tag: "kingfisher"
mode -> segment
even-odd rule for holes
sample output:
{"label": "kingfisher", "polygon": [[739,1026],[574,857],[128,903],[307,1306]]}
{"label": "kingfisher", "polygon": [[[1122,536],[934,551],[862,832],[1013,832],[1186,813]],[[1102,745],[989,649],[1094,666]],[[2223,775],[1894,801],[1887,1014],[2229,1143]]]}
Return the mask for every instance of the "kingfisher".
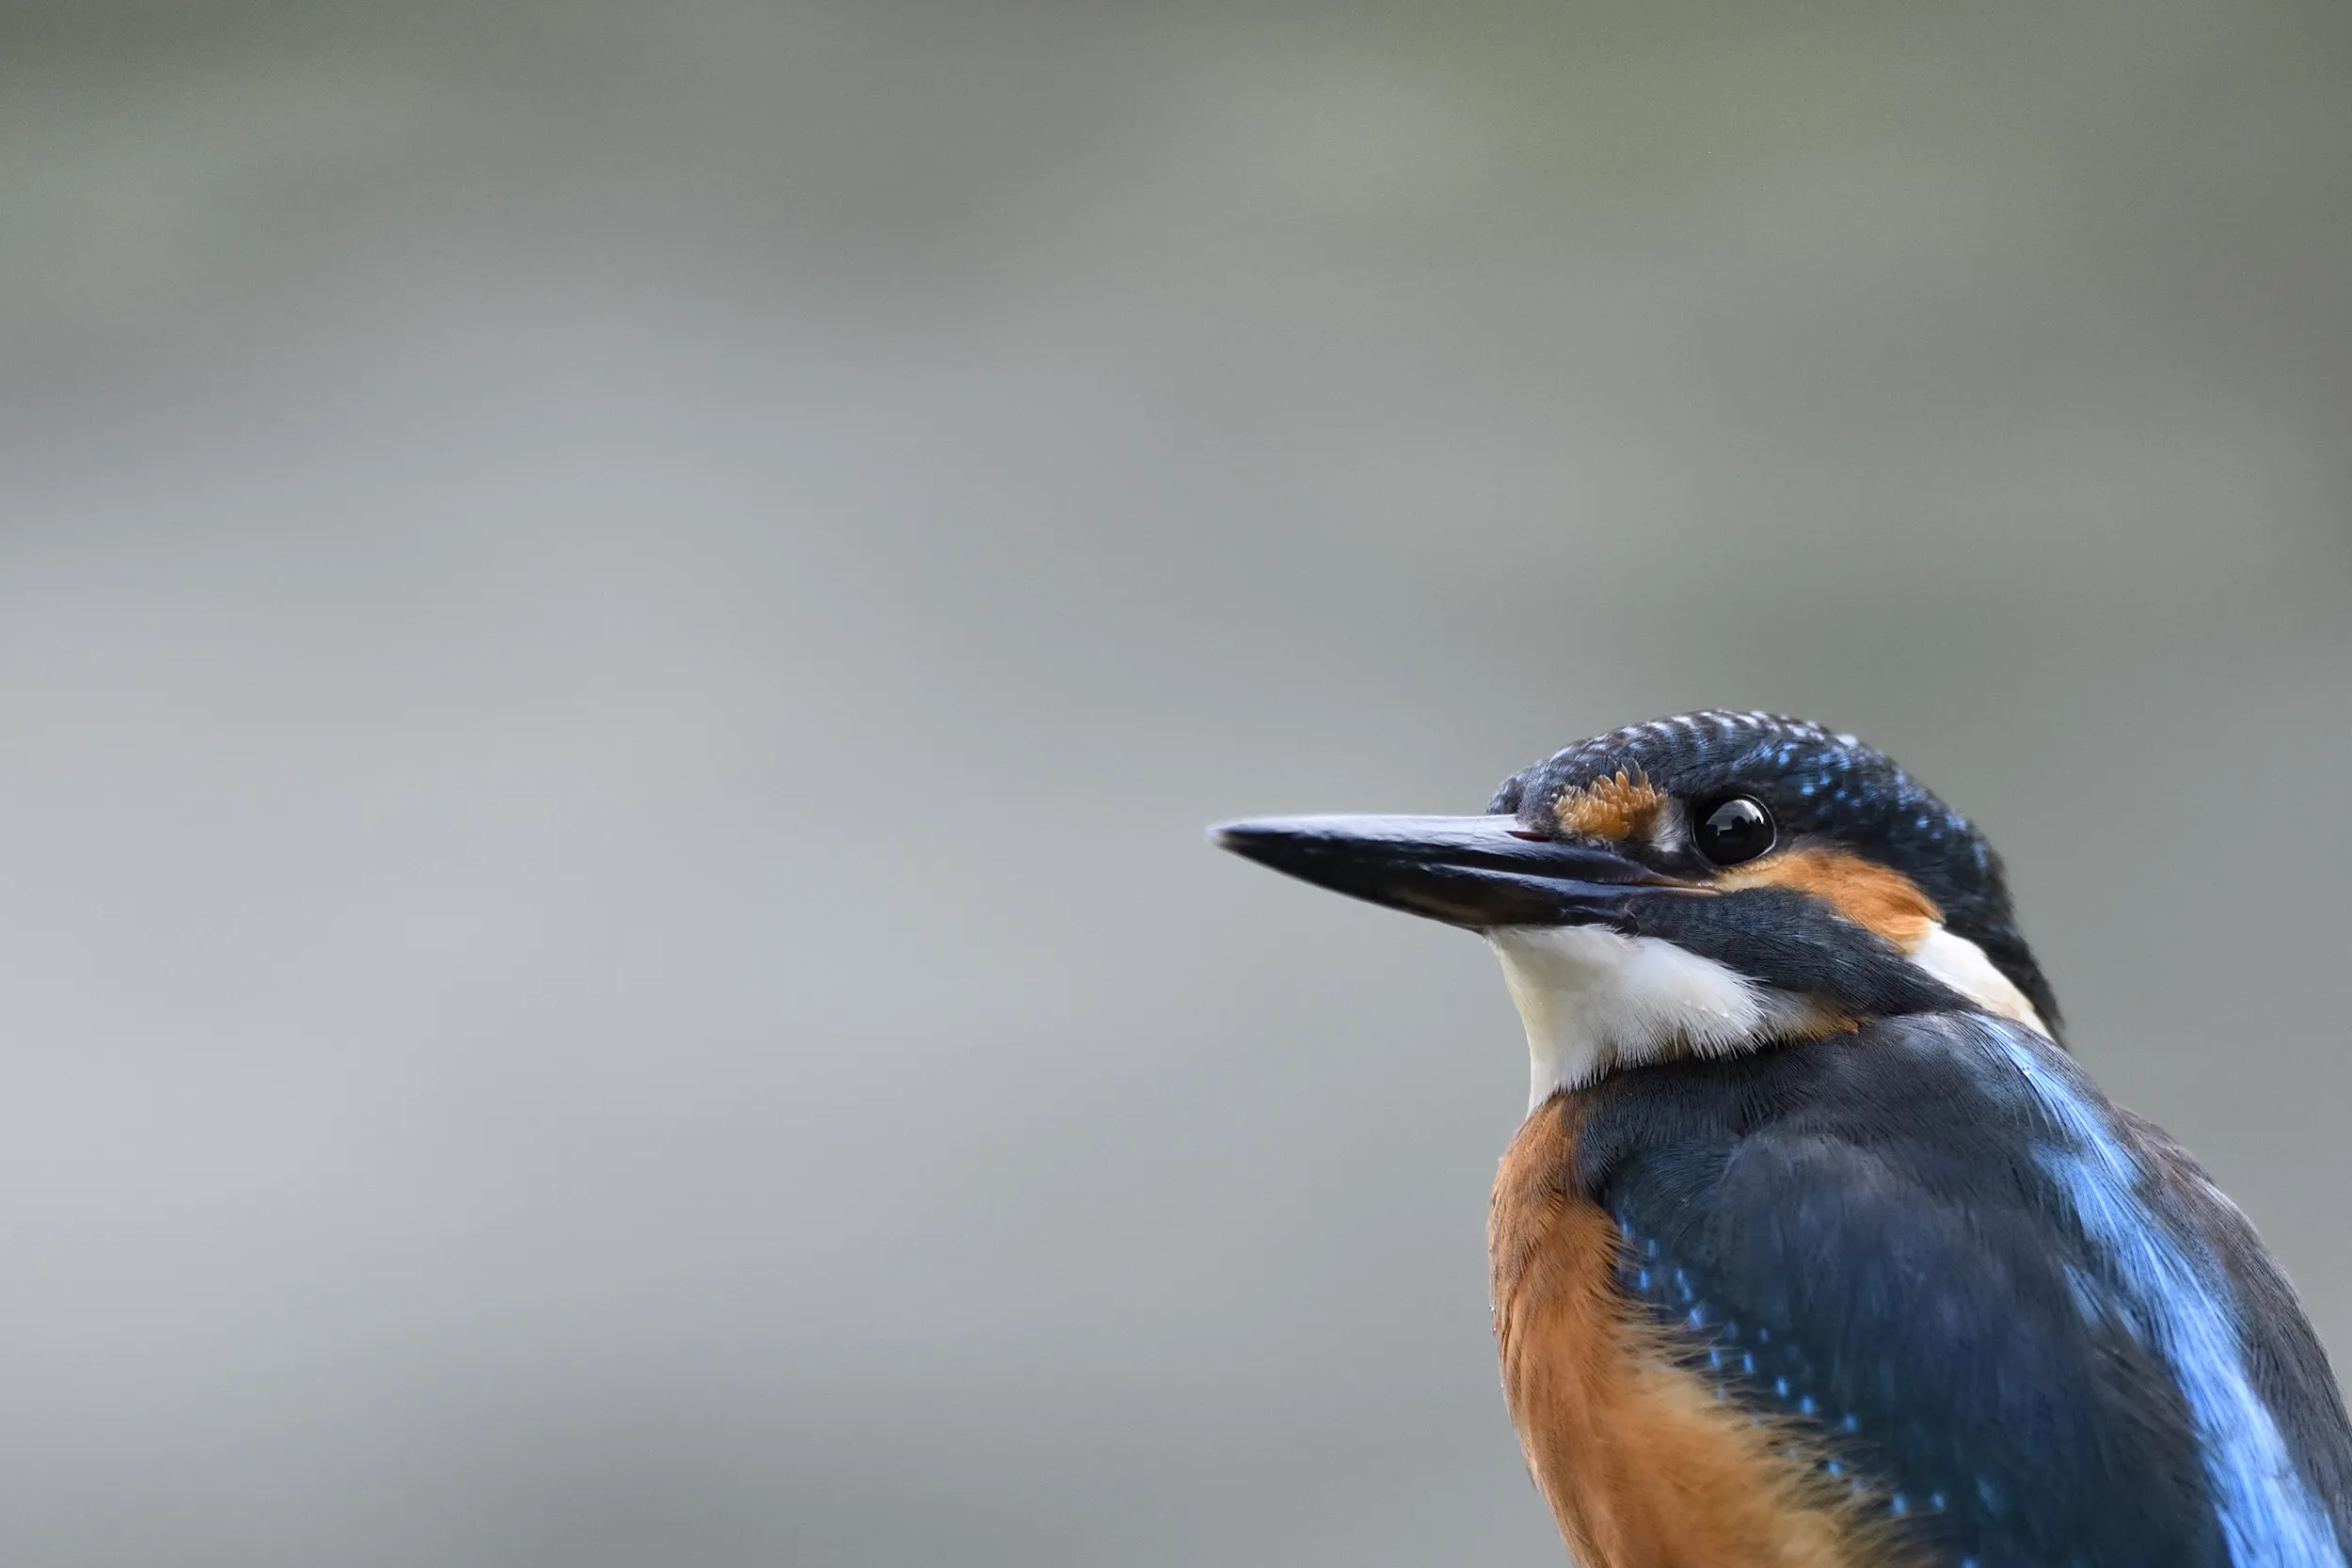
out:
{"label": "kingfisher", "polygon": [[2352,1544],[2352,1426],[2321,1343],[2254,1228],[2178,1142],[2105,1097],[2065,1048],[2057,998],[2016,924],[2000,858],[1971,822],[1856,737],[1776,714],[1700,711],[1581,740],[1510,777],[1480,816],[1266,817],[1213,830],[1223,847],[1316,885],[1482,934],[1497,953],[1531,1055],[1530,1111],[1501,1163],[1489,1217],[1492,1310],[1507,1405],[1534,1480],[1583,1568],[2345,1568]]}

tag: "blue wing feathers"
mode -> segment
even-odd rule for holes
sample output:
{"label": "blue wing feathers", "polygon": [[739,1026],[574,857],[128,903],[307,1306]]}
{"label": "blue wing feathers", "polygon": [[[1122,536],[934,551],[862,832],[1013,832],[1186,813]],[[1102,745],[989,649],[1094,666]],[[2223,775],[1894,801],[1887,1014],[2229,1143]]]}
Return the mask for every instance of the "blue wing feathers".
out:
{"label": "blue wing feathers", "polygon": [[[1817,1424],[1828,1453],[1944,1562],[2341,1568],[2342,1483],[2352,1461],[2340,1402],[2301,1315],[2260,1276],[2243,1300],[2225,1269],[2254,1243],[2243,1222],[2216,1241],[2214,1215],[2173,1209],[2122,1119],[2041,1037],[1975,1017],[1891,1019],[1855,1035],[1737,1060],[1684,1063],[1620,1075],[1597,1087],[1579,1148],[1579,1181],[1632,1239],[1626,1286],[1677,1333],[1728,1398]],[[2315,1356],[2325,1397],[2280,1411],[2281,1386],[2310,1376]]]}

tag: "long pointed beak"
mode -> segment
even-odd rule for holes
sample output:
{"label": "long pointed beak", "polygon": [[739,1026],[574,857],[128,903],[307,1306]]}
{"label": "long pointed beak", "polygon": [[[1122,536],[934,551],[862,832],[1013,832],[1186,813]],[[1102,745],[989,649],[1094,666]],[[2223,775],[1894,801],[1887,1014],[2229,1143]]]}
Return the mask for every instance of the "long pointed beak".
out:
{"label": "long pointed beak", "polygon": [[1511,816],[1324,816],[1255,819],[1227,824],[1210,831],[1217,846],[1326,889],[1463,927],[1481,930],[1506,926],[1623,925],[1625,900],[1639,889],[1667,888],[1694,891],[1611,850],[1532,833]]}

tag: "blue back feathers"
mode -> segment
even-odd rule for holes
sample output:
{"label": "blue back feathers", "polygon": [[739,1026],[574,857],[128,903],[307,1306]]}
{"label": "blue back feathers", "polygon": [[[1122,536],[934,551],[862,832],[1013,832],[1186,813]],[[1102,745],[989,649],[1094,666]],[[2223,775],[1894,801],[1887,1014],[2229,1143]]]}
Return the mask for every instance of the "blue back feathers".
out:
{"label": "blue back feathers", "polygon": [[1725,1398],[1812,1424],[1833,1475],[1851,1479],[1940,1562],[2126,1567],[2344,1568],[2352,1436],[2323,1356],[2274,1275],[2241,1270],[2234,1259],[2262,1256],[2249,1230],[2176,1154],[2153,1160],[2138,1126],[2113,1110],[2061,1053],[2030,1031],[1979,1014],[1889,1018],[1851,1036],[1730,1060],[1669,1064],[1616,1076],[1593,1088],[1578,1150],[1578,1184],[1617,1219],[1628,1243],[1621,1282],[1672,1329]]}

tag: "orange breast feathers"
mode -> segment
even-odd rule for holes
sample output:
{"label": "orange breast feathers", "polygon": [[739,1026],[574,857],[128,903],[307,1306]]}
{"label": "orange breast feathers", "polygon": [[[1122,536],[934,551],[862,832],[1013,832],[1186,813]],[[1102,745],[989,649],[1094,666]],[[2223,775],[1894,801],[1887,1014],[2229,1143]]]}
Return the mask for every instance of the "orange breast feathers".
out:
{"label": "orange breast feathers", "polygon": [[1605,1212],[1578,1194],[1574,1178],[1576,1141],[1586,1109],[1581,1095],[1553,1098],[1528,1118],[1504,1158],[1494,1193],[1489,1232],[1494,1315],[1506,1398],[1532,1471],[1580,1568],[1876,1568],[1900,1560],[1894,1543],[1861,1520],[1850,1495],[1824,1481],[1802,1436],[1772,1421],[1756,1425],[1739,1403],[1721,1401],[1616,1283],[1621,1234]]}

